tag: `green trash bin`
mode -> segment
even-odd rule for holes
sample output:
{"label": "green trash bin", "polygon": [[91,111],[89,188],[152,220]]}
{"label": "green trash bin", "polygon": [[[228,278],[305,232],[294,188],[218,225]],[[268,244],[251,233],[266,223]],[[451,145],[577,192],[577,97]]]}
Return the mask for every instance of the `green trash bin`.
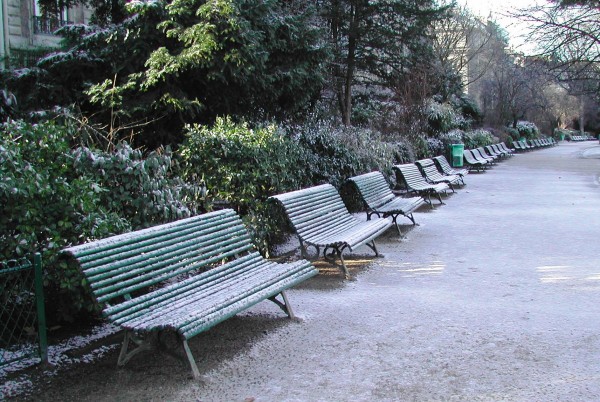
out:
{"label": "green trash bin", "polygon": [[451,148],[452,166],[455,167],[462,167],[463,165],[463,158],[464,144],[451,144]]}

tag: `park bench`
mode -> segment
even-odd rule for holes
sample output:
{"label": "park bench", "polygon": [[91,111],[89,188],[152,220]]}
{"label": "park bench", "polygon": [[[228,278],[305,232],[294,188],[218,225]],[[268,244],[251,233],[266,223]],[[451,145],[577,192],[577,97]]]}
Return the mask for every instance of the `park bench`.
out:
{"label": "park bench", "polygon": [[503,151],[496,147],[495,144],[491,144],[493,145],[488,145],[484,147],[488,154],[494,157],[496,157],[500,159],[506,158],[507,156],[506,152]]}
{"label": "park bench", "polygon": [[502,147],[501,143],[499,143],[491,145],[492,149],[494,149],[497,153],[501,153],[505,158],[509,157],[513,156],[513,155],[512,151],[509,150]]}
{"label": "park bench", "polygon": [[427,182],[421,173],[417,165],[409,163],[409,164],[394,165],[393,168],[396,174],[397,179],[397,183],[404,183],[407,192],[416,194],[426,199],[432,209],[433,207],[431,196],[434,195],[437,197],[441,204],[444,204],[441,197],[441,193],[447,194],[446,192],[449,187],[447,183],[432,184]]}
{"label": "park bench", "polygon": [[426,159],[419,160],[414,163],[419,167],[422,174],[428,182],[435,184],[442,183],[446,183],[453,192],[455,192],[454,185],[460,184],[462,178],[458,175],[452,174],[453,175],[448,175],[440,173],[433,160],[428,158]]}
{"label": "park bench", "polygon": [[481,159],[476,158],[472,152],[472,150],[466,149],[463,152],[463,156],[466,163],[470,170],[476,169],[478,171],[481,169],[483,169],[487,168],[489,162],[487,160]]}
{"label": "park bench", "polygon": [[[123,366],[135,355],[160,344],[160,337],[166,333],[176,334],[180,341],[194,376],[198,378],[200,373],[188,344],[189,339],[263,300],[271,300],[281,308],[290,318],[294,317],[285,290],[319,273],[310,262],[303,260],[287,263],[277,263],[266,260],[254,249],[247,231],[238,215],[232,209],[225,209],[64,249],[62,253],[77,262],[106,318],[124,329],[125,335],[118,361],[118,366]],[[138,346],[129,351],[131,344]]]}
{"label": "park bench", "polygon": [[444,155],[440,155],[433,158],[434,163],[435,163],[439,170],[445,174],[452,175],[456,175],[460,176],[462,186],[465,185],[464,176],[468,174],[468,169],[456,169],[450,166],[450,165]]}
{"label": "park bench", "polygon": [[502,142],[497,145],[501,148],[499,149],[506,151],[509,155],[513,155],[515,150],[515,149],[508,148],[504,142]]}
{"label": "park bench", "polygon": [[498,158],[499,157],[493,156],[488,154],[483,147],[480,147],[472,149],[473,154],[477,157],[488,160],[490,164],[495,164]]}
{"label": "park bench", "polygon": [[526,151],[526,150],[519,141],[513,141],[513,145],[515,149],[515,150],[520,151]]}
{"label": "park bench", "polygon": [[372,215],[377,215],[377,217],[392,217],[392,221],[400,235],[402,234],[397,222],[397,217],[401,215],[406,217],[412,221],[413,225],[417,224],[412,213],[426,202],[421,196],[404,198],[394,195],[389,185],[384,176],[381,172],[376,171],[353,177],[347,180],[354,185],[360,195],[366,210],[367,220],[370,220]]}
{"label": "park bench", "polygon": [[366,221],[360,221],[350,214],[336,188],[329,184],[325,184],[317,186],[276,195],[269,198],[283,209],[298,237],[302,255],[308,257],[308,246],[315,247],[317,258],[322,248],[324,258],[331,263],[335,262],[336,257],[340,259],[342,272],[346,278],[351,278],[343,257],[344,250],[352,251],[363,245],[367,245],[379,256],[374,240],[388,229],[393,224],[390,220],[382,218]]}
{"label": "park bench", "polygon": [[524,150],[532,150],[533,148],[533,146],[529,145],[526,140],[519,141],[519,142]]}

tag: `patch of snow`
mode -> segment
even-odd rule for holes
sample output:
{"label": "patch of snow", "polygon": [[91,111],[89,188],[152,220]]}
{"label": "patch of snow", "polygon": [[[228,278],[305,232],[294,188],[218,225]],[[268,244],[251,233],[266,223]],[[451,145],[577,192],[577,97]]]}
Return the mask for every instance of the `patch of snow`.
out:
{"label": "patch of snow", "polygon": [[[43,375],[50,377],[58,375],[60,370],[68,368],[71,365],[81,363],[93,363],[121,345],[117,344],[101,345],[89,352],[78,357],[72,357],[70,352],[76,351],[120,331],[119,327],[106,323],[97,326],[93,328],[90,334],[74,336],[56,345],[49,345],[48,350],[48,361],[51,367],[47,370],[44,370]],[[0,368],[0,400],[10,397],[18,396],[32,390],[33,385],[31,374],[27,373],[6,381],[7,375],[16,373],[32,367],[40,362],[39,358],[32,357],[21,360]]]}

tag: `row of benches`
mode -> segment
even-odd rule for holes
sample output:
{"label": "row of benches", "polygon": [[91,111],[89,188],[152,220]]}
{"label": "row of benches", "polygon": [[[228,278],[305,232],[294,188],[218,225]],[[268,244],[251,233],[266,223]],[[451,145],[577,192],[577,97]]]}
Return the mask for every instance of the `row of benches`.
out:
{"label": "row of benches", "polygon": [[397,218],[404,215],[415,224],[413,212],[428,201],[431,206],[431,196],[463,183],[467,170],[453,170],[444,156],[393,166],[398,180],[403,180],[407,191],[415,196],[401,197],[394,195],[382,172],[373,172],[350,178],[347,183],[353,185],[361,196],[367,216],[367,220],[361,220],[350,214],[336,188],[326,184],[274,196],[270,200],[283,208],[299,239],[303,260],[278,264],[264,258],[254,249],[249,235],[239,216],[231,209],[217,211],[64,249],[62,254],[76,261],[107,319],[123,328],[125,333],[118,361],[120,367],[138,353],[161,344],[161,333],[170,332],[177,335],[195,378],[201,375],[188,343],[190,338],[263,300],[270,300],[280,307],[291,319],[294,315],[286,294],[287,289],[317,274],[317,270],[308,259],[308,247],[315,247],[317,258],[321,251],[329,262],[340,260],[342,273],[350,277],[342,254],[367,244],[378,256],[375,239],[395,224],[400,235]]}
{"label": "row of benches", "polygon": [[507,148],[504,143],[500,143],[484,147],[480,147],[472,149],[467,149],[463,151],[463,157],[469,169],[479,171],[487,168],[497,163],[497,160],[509,157],[514,155],[514,149]]}
{"label": "row of benches", "polygon": [[590,141],[598,139],[594,137],[595,136],[587,135],[571,135],[570,137],[571,141]]}
{"label": "row of benches", "polygon": [[513,141],[513,145],[516,151],[527,151],[535,149],[548,147],[557,145],[557,143],[554,139],[550,138],[542,138],[544,139],[523,140],[517,141]]}

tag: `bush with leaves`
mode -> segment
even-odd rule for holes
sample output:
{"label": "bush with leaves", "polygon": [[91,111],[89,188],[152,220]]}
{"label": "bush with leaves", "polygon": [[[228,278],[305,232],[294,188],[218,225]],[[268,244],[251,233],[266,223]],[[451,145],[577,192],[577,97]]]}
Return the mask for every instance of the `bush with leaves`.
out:
{"label": "bush with leaves", "polygon": [[290,136],[302,150],[304,159],[303,165],[308,175],[307,184],[331,183],[338,188],[349,177],[365,172],[377,170],[390,173],[396,150],[394,145],[382,142],[380,133],[368,129],[351,127],[335,126],[329,123],[308,123],[287,128]]}
{"label": "bush with leaves", "polygon": [[79,175],[94,178],[98,188],[98,195],[103,205],[109,210],[129,220],[134,230],[190,216],[200,209],[203,198],[203,184],[195,180],[188,184],[172,174],[174,162],[171,152],[168,148],[145,155],[140,150],[134,149],[127,143],[121,142],[113,152],[103,152],[80,147],[73,151],[73,166]]}
{"label": "bush with leaves", "polygon": [[490,145],[494,143],[494,138],[490,131],[483,129],[478,129],[466,133],[464,137],[464,144],[466,149],[468,149],[480,147]]}
{"label": "bush with leaves", "polygon": [[465,129],[469,127],[470,121],[463,116],[460,111],[456,110],[453,104],[448,102],[444,103],[439,103],[434,99],[430,99],[427,104],[426,109],[427,118],[429,126],[433,134],[440,134],[455,129]]}
{"label": "bush with leaves", "polygon": [[21,121],[3,125],[0,141],[0,259],[8,259],[25,256],[35,252],[42,252],[45,269],[44,283],[47,289],[48,312],[54,317],[71,318],[76,311],[83,308],[91,310],[95,307],[81,285],[82,277],[65,263],[57,261],[58,252],[64,247],[128,230],[130,226],[126,220],[104,208],[100,195],[101,189],[91,177],[77,175],[72,168],[72,158],[70,154],[70,144],[71,136],[65,128],[49,122],[38,125],[25,124]]}
{"label": "bush with leaves", "polygon": [[230,118],[218,118],[212,127],[199,125],[187,126],[185,142],[180,147],[178,153],[182,163],[182,174],[185,180],[192,181],[202,178],[208,187],[207,200],[210,209],[211,204],[224,204],[235,209],[244,216],[253,235],[254,242],[263,254],[267,254],[270,241],[270,235],[279,223],[270,218],[264,205],[268,197],[277,193],[297,189],[306,183],[307,172],[300,167],[303,160],[301,150],[275,125],[260,125],[253,128],[247,123],[236,123]]}
{"label": "bush with leaves", "polygon": [[186,138],[178,152],[182,162],[183,177],[189,181],[199,177],[203,178],[208,189],[208,202],[226,202],[242,214],[246,214],[253,206],[256,201],[264,201],[273,193],[295,189],[305,182],[304,177],[305,171],[297,168],[301,159],[301,154],[291,141],[290,142],[276,125],[263,125],[252,128],[246,123],[236,123],[230,118],[218,118],[213,126],[192,125],[186,127]]}
{"label": "bush with leaves", "polygon": [[540,132],[538,128],[535,123],[527,121],[518,121],[516,125],[516,129],[519,134],[519,138],[533,139],[539,137]]}

